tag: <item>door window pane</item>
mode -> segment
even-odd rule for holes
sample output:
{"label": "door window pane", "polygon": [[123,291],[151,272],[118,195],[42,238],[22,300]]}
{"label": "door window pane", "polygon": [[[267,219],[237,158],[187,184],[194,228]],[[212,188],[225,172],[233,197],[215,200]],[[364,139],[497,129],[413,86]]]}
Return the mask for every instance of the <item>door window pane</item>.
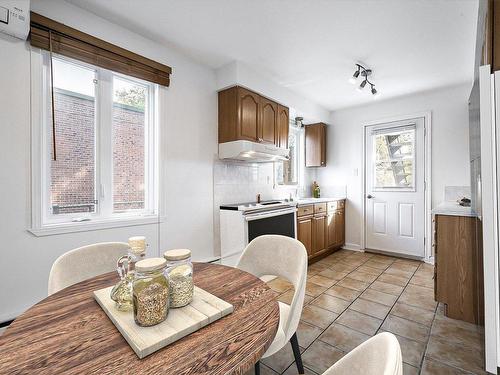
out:
{"label": "door window pane", "polygon": [[[91,213],[96,211],[95,130],[95,71],[66,61],[62,59],[54,58],[53,63],[54,85],[54,107],[56,131],[56,152],[57,160],[50,160],[50,192],[51,210],[54,215],[74,213]],[[52,127],[50,123],[48,141],[49,150],[52,150]]]}
{"label": "door window pane", "polygon": [[149,87],[137,82],[114,76],[113,81],[113,127],[112,131],[113,143],[113,212],[120,212],[145,208],[145,191],[146,171],[145,154],[146,150],[145,137],[147,122],[147,115],[145,109],[148,105],[147,101]]}
{"label": "door window pane", "polygon": [[414,189],[415,157],[415,128],[395,130],[378,131],[372,135],[374,150],[374,189],[392,188]]}

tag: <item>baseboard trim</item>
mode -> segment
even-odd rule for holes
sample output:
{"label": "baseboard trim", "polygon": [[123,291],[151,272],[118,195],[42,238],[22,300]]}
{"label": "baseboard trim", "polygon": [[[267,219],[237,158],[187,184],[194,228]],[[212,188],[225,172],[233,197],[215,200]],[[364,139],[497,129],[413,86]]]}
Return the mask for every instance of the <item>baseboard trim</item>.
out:
{"label": "baseboard trim", "polygon": [[361,252],[365,252],[364,251],[359,244],[349,243],[345,243],[342,247],[343,249],[355,251]]}

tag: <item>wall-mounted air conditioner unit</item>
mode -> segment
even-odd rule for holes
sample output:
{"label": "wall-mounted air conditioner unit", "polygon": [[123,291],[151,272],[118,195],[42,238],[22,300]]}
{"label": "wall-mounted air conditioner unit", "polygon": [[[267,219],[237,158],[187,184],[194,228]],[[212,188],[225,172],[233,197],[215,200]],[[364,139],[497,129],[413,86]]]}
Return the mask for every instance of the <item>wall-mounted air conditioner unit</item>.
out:
{"label": "wall-mounted air conditioner unit", "polygon": [[2,0],[0,3],[0,32],[10,35],[23,40],[27,39],[29,33],[30,13],[30,0]]}

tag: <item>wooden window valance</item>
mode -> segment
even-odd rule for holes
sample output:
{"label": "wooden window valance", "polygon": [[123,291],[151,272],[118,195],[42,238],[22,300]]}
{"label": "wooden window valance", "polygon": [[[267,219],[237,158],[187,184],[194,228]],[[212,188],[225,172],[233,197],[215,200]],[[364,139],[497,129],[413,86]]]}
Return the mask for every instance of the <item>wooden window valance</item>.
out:
{"label": "wooden window valance", "polygon": [[169,86],[172,69],[168,66],[159,63],[97,38],[33,12],[31,12],[30,29],[30,37],[31,45],[43,49],[104,68],[165,86]]}

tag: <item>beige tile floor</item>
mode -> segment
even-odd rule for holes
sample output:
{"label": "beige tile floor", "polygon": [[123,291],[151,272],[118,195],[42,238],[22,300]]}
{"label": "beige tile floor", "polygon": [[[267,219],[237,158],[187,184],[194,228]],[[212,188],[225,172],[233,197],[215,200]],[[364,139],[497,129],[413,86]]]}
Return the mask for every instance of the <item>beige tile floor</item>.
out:
{"label": "beige tile floor", "polygon": [[[396,335],[401,346],[404,365],[404,375],[423,374],[485,374],[483,367],[483,330],[478,326],[444,317],[442,308],[433,299],[433,266],[421,262],[375,254],[341,250],[309,266],[304,308],[297,334],[307,375],[320,374],[358,345],[377,333],[387,331]],[[297,373],[291,348],[289,344],[273,356],[261,360],[261,375],[291,374]],[[291,284],[280,278],[267,283],[276,293],[280,301],[289,303],[294,292]]]}

